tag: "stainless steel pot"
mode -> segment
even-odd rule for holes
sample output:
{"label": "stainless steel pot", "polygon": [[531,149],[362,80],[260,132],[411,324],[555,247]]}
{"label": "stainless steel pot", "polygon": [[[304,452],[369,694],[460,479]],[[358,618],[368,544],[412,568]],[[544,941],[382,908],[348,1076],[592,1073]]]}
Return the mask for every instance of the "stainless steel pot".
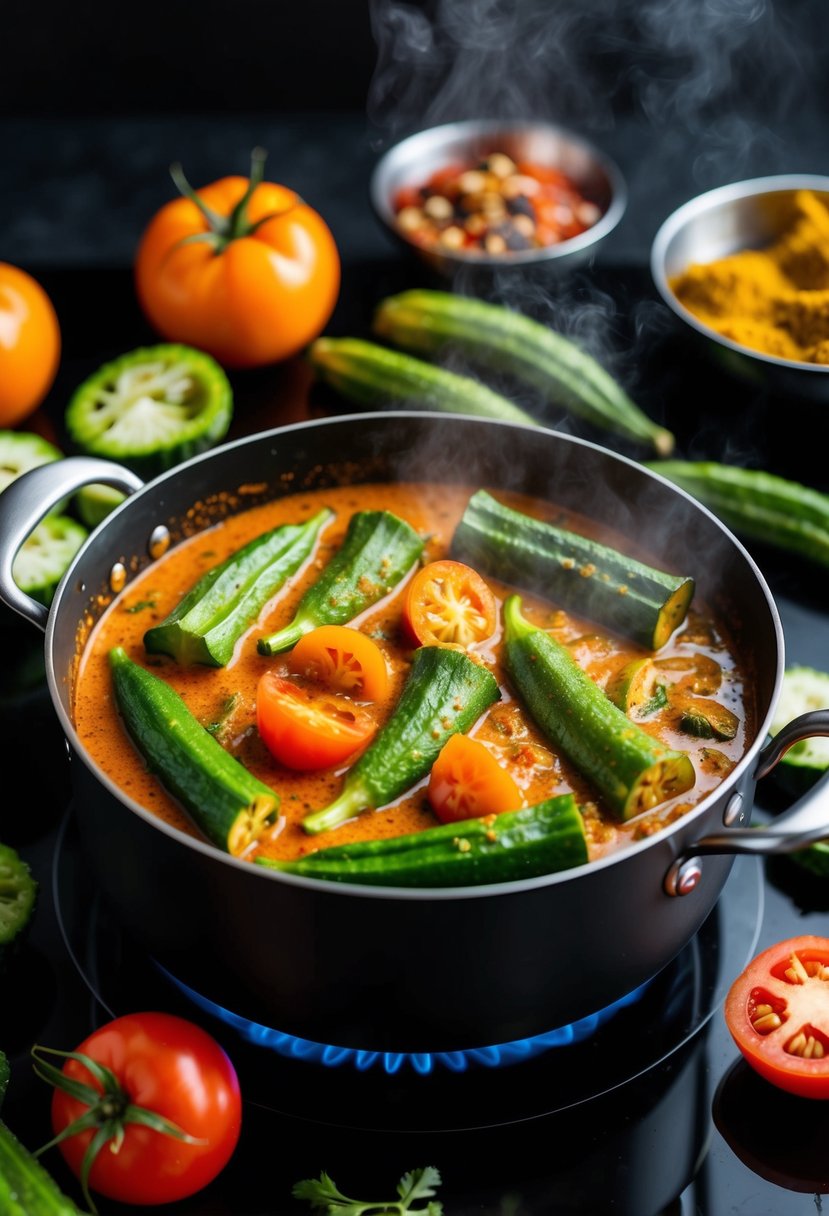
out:
{"label": "stainless steel pot", "polygon": [[[179,467],[145,486],[123,468],[87,458],[73,458],[34,470],[0,495],[0,599],[46,631],[46,660],[51,697],[67,738],[81,834],[96,876],[117,918],[155,958],[193,989],[244,1016],[307,1038],[345,1046],[406,1051],[459,1049],[536,1034],[598,1010],[657,973],[679,952],[709,914],[726,880],[734,853],[788,851],[829,835],[829,786],[826,781],[777,822],[774,831],[747,829],[754,786],[792,743],[811,734],[829,734],[829,710],[803,716],[761,751],[783,673],[783,641],[779,618],[765,581],[745,549],[710,513],[677,488],[637,464],[584,441],[534,428],[477,419],[401,412],[343,417],[285,427],[224,446]],[[80,644],[110,595],[198,523],[307,486],[387,479],[446,481],[522,490],[583,512],[643,543],[654,560],[695,574],[699,597],[731,624],[753,680],[757,711],[755,741],[727,779],[683,819],[617,854],[561,874],[476,888],[417,890],[338,885],[270,872],[239,861],[165,824],[118,789],[88,757],[71,723],[72,684]],[[90,537],[66,573],[48,612],[17,590],[11,575],[13,556],[40,517],[83,484],[104,481],[132,494]]]}

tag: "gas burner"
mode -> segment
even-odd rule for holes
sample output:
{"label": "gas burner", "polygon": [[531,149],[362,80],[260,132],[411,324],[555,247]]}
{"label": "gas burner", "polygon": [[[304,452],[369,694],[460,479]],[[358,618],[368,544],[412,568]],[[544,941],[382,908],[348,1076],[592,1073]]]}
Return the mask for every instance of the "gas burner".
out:
{"label": "gas burner", "polygon": [[54,895],[63,937],[78,970],[99,1007],[92,1019],[153,1007],[199,1019],[226,1046],[243,1078],[244,1092],[256,1102],[284,1116],[345,1127],[390,1131],[456,1131],[498,1127],[534,1120],[587,1104],[657,1070],[658,1066],[695,1039],[724,998],[730,978],[741,971],[753,953],[762,916],[763,895],[760,866],[753,860],[738,858],[721,899],[697,935],[672,963],[646,985],[601,1013],[532,1039],[461,1053],[413,1054],[362,1051],[318,1044],[250,1023],[239,1015],[208,1002],[159,967],[117,924],[104,906],[90,878],[71,813],[62,826],[54,856]]}
{"label": "gas burner", "polygon": [[575,1022],[532,1037],[467,1050],[410,1053],[366,1050],[323,1044],[253,1022],[225,1008],[192,989],[156,962],[156,966],[163,976],[196,1006],[217,1020],[233,1028],[244,1040],[289,1058],[316,1063],[330,1068],[350,1065],[361,1073],[376,1067],[391,1076],[408,1067],[421,1076],[427,1076],[436,1068],[444,1068],[454,1073],[461,1073],[474,1066],[497,1068],[525,1062],[553,1048],[569,1046],[589,1039],[619,1011],[637,1002],[649,986],[645,983],[599,1012],[584,1017]]}

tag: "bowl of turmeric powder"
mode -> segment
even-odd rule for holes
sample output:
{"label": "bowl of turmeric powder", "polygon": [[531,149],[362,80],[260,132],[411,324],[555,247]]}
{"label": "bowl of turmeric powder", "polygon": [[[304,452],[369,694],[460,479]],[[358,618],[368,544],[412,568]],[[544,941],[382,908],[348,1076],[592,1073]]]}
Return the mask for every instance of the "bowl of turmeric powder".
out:
{"label": "bowl of turmeric powder", "polygon": [[749,180],[714,189],[685,203],[664,222],[654,239],[650,266],[657,290],[674,313],[707,341],[710,348],[735,372],[779,391],[829,400],[829,177],[814,175],[782,175]]}

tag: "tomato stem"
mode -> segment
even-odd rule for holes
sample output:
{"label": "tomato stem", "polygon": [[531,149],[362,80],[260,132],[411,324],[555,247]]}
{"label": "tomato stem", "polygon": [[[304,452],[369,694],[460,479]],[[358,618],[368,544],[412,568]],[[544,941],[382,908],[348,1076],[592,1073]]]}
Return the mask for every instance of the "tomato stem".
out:
{"label": "tomato stem", "polygon": [[234,240],[253,235],[263,224],[287,214],[303,203],[298,195],[281,210],[269,213],[252,223],[248,215],[249,205],[256,190],[263,181],[267,150],[257,146],[252,150],[250,175],[246,190],[229,215],[225,216],[219,214],[206,204],[198,192],[190,185],[179,162],[172,163],[170,170],[173,181],[180,193],[198,208],[208,227],[207,232],[190,234],[177,244],[208,243],[215,254],[219,254]]}
{"label": "tomato stem", "polygon": [[264,179],[264,168],[267,157],[267,151],[260,147],[255,147],[252,151],[250,176],[248,186],[244,194],[231,213],[227,222],[227,236],[230,241],[249,234],[251,227],[247,213],[250,202],[255,191]]}
{"label": "tomato stem", "polygon": [[201,213],[207,224],[210,232],[222,236],[226,235],[227,220],[208,206],[190,184],[185,176],[180,162],[176,162],[170,166],[170,173],[174,183],[181,194],[195,205]]}
{"label": "tomato stem", "polygon": [[[188,1144],[199,1145],[207,1142],[191,1136],[178,1126],[156,1112],[132,1104],[129,1096],[112,1070],[83,1053],[65,1052],[35,1044],[31,1050],[34,1071],[38,1077],[88,1107],[85,1112],[34,1153],[35,1158],[70,1137],[94,1130],[83,1156],[79,1179],[85,1202],[93,1216],[97,1216],[97,1210],[89,1192],[89,1175],[101,1148],[108,1143],[115,1154],[121,1149],[127,1124],[139,1124]],[[74,1060],[83,1065],[100,1089],[71,1077],[42,1057],[44,1054]]]}

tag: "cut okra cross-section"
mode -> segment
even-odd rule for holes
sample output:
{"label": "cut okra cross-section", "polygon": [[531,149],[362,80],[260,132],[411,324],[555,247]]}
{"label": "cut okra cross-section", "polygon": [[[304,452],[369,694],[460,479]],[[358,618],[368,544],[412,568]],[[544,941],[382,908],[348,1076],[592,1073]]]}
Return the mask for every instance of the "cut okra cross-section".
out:
{"label": "cut okra cross-section", "polygon": [[102,366],[75,391],[66,410],[65,426],[75,448],[85,453],[124,463],[144,478],[153,476],[211,447],[226,435],[232,416],[232,390],[223,369],[207,354],[181,344],[164,344],[132,351]]}

